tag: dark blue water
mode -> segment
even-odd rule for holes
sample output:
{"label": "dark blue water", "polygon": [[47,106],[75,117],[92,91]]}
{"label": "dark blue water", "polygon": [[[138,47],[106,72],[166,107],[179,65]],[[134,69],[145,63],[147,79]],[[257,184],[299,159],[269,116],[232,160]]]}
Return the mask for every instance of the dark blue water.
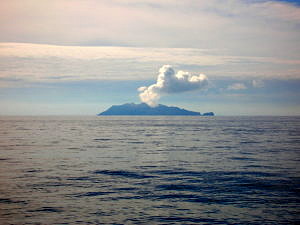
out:
{"label": "dark blue water", "polygon": [[300,117],[109,117],[0,117],[0,224],[300,224]]}

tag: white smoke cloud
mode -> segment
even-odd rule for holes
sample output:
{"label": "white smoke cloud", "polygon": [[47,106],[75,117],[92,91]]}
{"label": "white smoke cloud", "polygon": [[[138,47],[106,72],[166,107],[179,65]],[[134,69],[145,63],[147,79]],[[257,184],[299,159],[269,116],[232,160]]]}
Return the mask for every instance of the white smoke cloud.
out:
{"label": "white smoke cloud", "polygon": [[165,65],[160,68],[156,83],[151,85],[147,87],[142,87],[138,88],[139,94],[141,101],[146,103],[150,106],[155,107],[157,104],[157,102],[163,94],[168,94],[184,92],[189,91],[206,88],[208,84],[208,80],[206,75],[202,74],[196,75],[192,75],[188,72],[182,71],[178,71],[176,74],[174,70],[170,65]]}

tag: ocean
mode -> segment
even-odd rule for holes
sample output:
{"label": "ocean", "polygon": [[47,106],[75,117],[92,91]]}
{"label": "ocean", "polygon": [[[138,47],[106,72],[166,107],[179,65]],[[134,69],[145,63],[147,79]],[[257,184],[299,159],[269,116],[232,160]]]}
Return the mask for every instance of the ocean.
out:
{"label": "ocean", "polygon": [[129,117],[65,116],[17,117],[1,116],[0,124],[0,224],[191,224],[300,224],[300,117],[196,117],[190,116],[158,117]]}

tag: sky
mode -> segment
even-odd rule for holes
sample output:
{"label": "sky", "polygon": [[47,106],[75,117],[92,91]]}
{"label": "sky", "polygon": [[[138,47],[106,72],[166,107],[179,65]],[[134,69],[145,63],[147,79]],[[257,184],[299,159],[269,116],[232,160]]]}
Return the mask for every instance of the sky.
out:
{"label": "sky", "polygon": [[113,105],[143,101],[152,105],[161,104],[171,105],[201,112],[213,111],[218,115],[300,115],[300,1],[264,0],[115,0],[0,0],[0,115],[95,115]]}

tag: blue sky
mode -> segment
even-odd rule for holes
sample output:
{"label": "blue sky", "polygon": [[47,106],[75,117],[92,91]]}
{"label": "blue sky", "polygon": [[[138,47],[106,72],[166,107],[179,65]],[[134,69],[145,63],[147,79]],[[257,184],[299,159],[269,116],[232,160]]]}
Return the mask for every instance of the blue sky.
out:
{"label": "blue sky", "polygon": [[155,84],[160,68],[164,65],[171,65],[176,73],[181,70],[189,72],[189,77],[205,74],[208,81],[207,86],[183,92],[170,92],[160,88],[161,94],[158,103],[177,106],[201,112],[212,111],[219,115],[300,115],[300,1],[271,1],[213,0],[209,1],[193,0],[180,1],[174,0],[159,1],[155,0],[106,0],[100,1],[60,0],[46,1],[26,0],[21,2],[16,0],[2,0],[0,4],[0,93],[1,115],[94,115],[112,105],[130,102],[140,102],[138,88],[143,86],[150,87]]}
{"label": "blue sky", "polygon": [[[291,3],[296,5],[300,5],[300,1],[298,0],[278,0],[276,1],[282,2]],[[265,1],[267,0],[262,0]]]}

